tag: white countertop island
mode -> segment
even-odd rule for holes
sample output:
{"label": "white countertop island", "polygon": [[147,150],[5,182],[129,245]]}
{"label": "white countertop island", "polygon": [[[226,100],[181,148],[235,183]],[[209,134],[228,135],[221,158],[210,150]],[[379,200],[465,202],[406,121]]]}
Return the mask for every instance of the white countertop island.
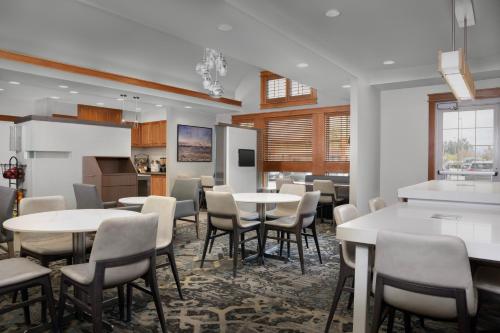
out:
{"label": "white countertop island", "polygon": [[398,197],[408,202],[417,201],[431,201],[445,203],[464,203],[478,205],[500,205],[500,182],[474,181],[459,181],[433,180],[398,189]]}

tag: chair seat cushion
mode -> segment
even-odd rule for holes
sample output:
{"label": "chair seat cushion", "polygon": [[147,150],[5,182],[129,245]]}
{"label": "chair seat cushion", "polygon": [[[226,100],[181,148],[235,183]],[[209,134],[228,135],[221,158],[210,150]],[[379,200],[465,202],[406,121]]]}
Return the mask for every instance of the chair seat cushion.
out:
{"label": "chair seat cushion", "polygon": [[[71,255],[73,252],[73,243],[72,234],[55,234],[50,236],[46,235],[42,236],[39,238],[33,238],[21,242],[21,248],[41,255]],[[86,246],[88,249],[92,247],[92,239],[87,238],[86,242]]]}
{"label": "chair seat cushion", "polygon": [[293,226],[296,220],[296,217],[294,216],[286,216],[288,217],[283,217],[273,220],[267,221],[265,222],[267,226],[268,225],[283,228],[289,228]]}
{"label": "chair seat cushion", "polygon": [[266,211],[266,217],[270,219],[278,219],[282,217],[287,217],[295,215],[295,212],[292,212],[276,208],[269,211]]}
{"label": "chair seat cushion", "polygon": [[176,204],[175,213],[174,218],[178,218],[190,216],[195,215],[196,213],[194,202],[193,200],[183,200],[181,201],[177,201]]}
{"label": "chair seat cushion", "polygon": [[251,212],[243,210],[240,210],[239,212],[241,221],[242,220],[251,221],[258,220],[259,218],[259,214],[256,212]]}
{"label": "chair seat cushion", "polygon": [[[228,231],[233,230],[233,223],[231,219],[224,219],[212,217],[211,221],[213,226],[217,228],[217,229],[226,230]],[[251,221],[240,219],[240,226],[245,229],[253,227],[260,224],[260,221]]]}
{"label": "chair seat cushion", "polygon": [[0,272],[0,287],[4,287],[24,282],[46,275],[50,274],[51,270],[35,263],[26,258],[12,258],[10,259],[5,259],[0,262],[1,267]]}
{"label": "chair seat cushion", "polygon": [[[140,262],[124,266],[112,268],[106,268],[104,286],[105,288],[116,286],[128,282],[130,282],[143,276],[149,270],[149,260],[147,259]],[[88,263],[73,265],[61,267],[61,273],[72,280],[84,285],[89,285],[94,279],[93,267]]]}
{"label": "chair seat cushion", "polygon": [[478,268],[475,274],[474,278],[474,282],[477,289],[486,291],[500,295],[500,269],[492,267],[483,266]]}

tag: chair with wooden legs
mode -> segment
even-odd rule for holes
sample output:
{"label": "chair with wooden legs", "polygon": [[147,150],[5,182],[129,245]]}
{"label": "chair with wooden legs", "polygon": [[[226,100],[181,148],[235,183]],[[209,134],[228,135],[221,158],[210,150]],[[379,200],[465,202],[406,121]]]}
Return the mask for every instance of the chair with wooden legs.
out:
{"label": "chair with wooden legs", "polygon": [[[6,244],[7,248],[5,249],[7,253],[6,257],[13,258],[14,256],[14,237],[13,232],[4,229],[3,224],[6,220],[10,219],[13,215],[13,210],[16,197],[16,190],[8,187],[0,186],[0,244]],[[6,255],[1,255],[4,257]]]}
{"label": "chair with wooden legs", "polygon": [[[313,190],[322,192],[320,198],[318,207],[320,211],[320,218],[322,223],[324,220],[324,207],[328,207],[331,206],[332,211],[337,206],[348,203],[345,198],[338,198],[336,189],[334,184],[332,180],[317,179],[313,179]],[[332,215],[332,225],[334,218]]]}
{"label": "chair with wooden legs", "polygon": [[[158,226],[158,214],[140,214],[129,217],[113,218],[103,221],[97,231],[89,262],[82,264],[61,267],[61,279],[60,296],[58,309],[59,320],[62,324],[66,301],[71,301],[79,310],[92,314],[93,330],[98,333],[102,332],[103,324],[102,318],[103,298],[103,290],[113,288],[117,288],[119,292],[120,304],[120,317],[124,316],[123,301],[123,286],[139,278],[144,278],[150,286],[162,331],[167,332],[156,276],[156,245]],[[68,292],[68,286],[72,286],[77,290],[87,295],[89,304],[74,296]]]}
{"label": "chair with wooden legs", "polygon": [[[354,281],[355,265],[355,245],[351,243],[342,241],[340,244],[339,251],[340,263],[339,274],[336,287],[325,330],[326,333],[330,330],[331,324],[341,296],[342,292],[350,292],[348,307],[351,307],[353,300],[353,296],[354,290],[353,286],[345,286],[347,279],[352,278]],[[359,217],[359,212],[355,206],[350,204],[346,204],[334,208],[334,219],[337,225],[340,225],[356,218]]]}
{"label": "chair with wooden legs", "polygon": [[[29,306],[34,303],[41,302],[43,305],[41,310],[45,312],[41,315],[42,323],[46,323],[46,309],[48,309],[51,319],[51,329],[53,333],[58,331],[57,321],[50,278],[51,270],[45,267],[39,265],[25,258],[11,258],[0,261],[0,296],[8,294],[21,292],[22,297],[22,301],[16,304],[8,305],[0,309],[0,315],[23,307],[26,326],[31,324],[30,311]],[[41,296],[28,299],[28,290],[36,287],[42,287],[42,292]],[[42,324],[40,326],[36,328],[42,328]]]}
{"label": "chair with wooden legs", "polygon": [[[155,213],[159,215],[157,239],[156,244],[156,252],[157,258],[160,256],[166,256],[166,262],[156,265],[156,269],[168,266],[170,265],[180,299],[183,299],[175,258],[172,240],[173,236],[173,221],[176,204],[176,199],[171,197],[157,196],[149,196],[145,201],[142,210],[142,214]],[[132,293],[133,287],[139,290],[151,295],[151,290],[142,287],[134,283],[129,283],[127,291],[127,321],[131,320]]]}
{"label": "chair with wooden legs", "polygon": [[371,213],[377,211],[386,207],[386,203],[385,202],[381,197],[377,197],[369,200],[369,208]]}
{"label": "chair with wooden legs", "polygon": [[[460,238],[451,236],[432,236],[382,231],[377,234],[373,286],[375,300],[371,333],[378,332],[379,327],[383,320],[383,312],[389,312],[388,332],[392,330],[395,309],[402,312],[407,319],[412,315],[444,321],[457,321],[459,332],[472,332],[477,310],[477,294],[472,277],[468,253],[464,242]],[[411,321],[406,320],[405,331],[411,331]]]}
{"label": "chair with wooden legs", "polygon": [[[176,221],[179,220],[195,223],[196,233],[196,237],[199,238],[199,211],[200,181],[197,179],[176,179],[171,194],[172,197],[176,198],[176,206],[174,220],[174,236],[175,238],[176,225]],[[188,219],[186,218],[194,215],[194,220]]]}
{"label": "chair with wooden legs", "polygon": [[[310,227],[313,231],[313,235],[319,257],[321,263],[321,257],[315,224],[316,209],[320,195],[320,191],[315,191],[313,192],[306,192],[299,203],[294,216],[285,217],[265,222],[264,238],[262,251],[264,251],[266,242],[268,238],[288,243],[292,242],[297,244],[299,255],[301,270],[302,274],[305,274],[303,247],[302,243],[303,229]],[[277,237],[268,236],[268,230],[274,230],[279,232]],[[295,240],[291,240],[289,236],[286,240],[283,236],[283,234],[291,234],[295,235]]]}
{"label": "chair with wooden legs", "polygon": [[201,175],[200,178],[201,190],[200,195],[201,193],[200,207],[206,208],[206,204],[205,193],[208,191],[212,191],[212,190],[215,185],[215,180],[213,176],[205,176]]}
{"label": "chair with wooden legs", "polygon": [[[200,267],[201,269],[204,263],[208,247],[212,239],[226,235],[232,237],[233,276],[236,277],[238,260],[238,250],[241,245],[241,257],[244,259],[245,253],[245,243],[252,240],[257,239],[258,243],[258,251],[261,251],[261,241],[259,228],[260,226],[260,221],[247,221],[240,218],[238,207],[231,193],[225,192],[220,192],[210,191],[206,193],[207,207],[207,232]],[[245,233],[255,230],[258,236],[245,239]]]}

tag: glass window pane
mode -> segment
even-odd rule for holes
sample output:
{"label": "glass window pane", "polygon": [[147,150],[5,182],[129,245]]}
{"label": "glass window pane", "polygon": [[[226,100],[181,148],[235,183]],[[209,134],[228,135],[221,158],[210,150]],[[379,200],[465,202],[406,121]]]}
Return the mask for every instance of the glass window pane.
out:
{"label": "glass window pane", "polygon": [[476,161],[493,161],[494,156],[493,147],[494,146],[476,146]]}
{"label": "glass window pane", "polygon": [[463,111],[459,112],[459,127],[462,128],[475,128],[475,111]]}
{"label": "glass window pane", "polygon": [[443,115],[443,129],[459,128],[458,127],[458,112],[454,111],[452,112],[444,112]]}
{"label": "glass window pane", "polygon": [[479,145],[493,145],[494,143],[494,128],[479,128],[477,129],[476,130],[476,144]]}
{"label": "glass window pane", "polygon": [[476,114],[476,126],[479,127],[494,127],[494,110],[492,109],[489,109],[485,110],[478,110]]}

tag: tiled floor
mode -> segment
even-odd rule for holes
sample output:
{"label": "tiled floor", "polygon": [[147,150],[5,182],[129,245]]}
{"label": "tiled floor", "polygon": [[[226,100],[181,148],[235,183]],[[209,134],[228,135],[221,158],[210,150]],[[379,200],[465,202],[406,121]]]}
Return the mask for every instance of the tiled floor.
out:
{"label": "tiled floor", "polygon": [[[312,247],[306,251],[306,274],[301,276],[295,249],[292,243],[292,262],[287,263],[269,259],[263,267],[255,263],[240,266],[237,279],[232,279],[232,262],[228,257],[228,239],[223,237],[218,239],[204,269],[199,269],[199,259],[204,241],[196,240],[193,224],[184,223],[179,226],[178,235],[174,245],[185,301],[179,300],[173,279],[169,267],[159,270],[160,291],[163,299],[169,332],[240,332],[323,332],[335,284],[338,267],[338,246],[330,225],[320,224],[320,244],[324,263],[320,265],[316,253]],[[116,326],[114,332],[153,332],[160,331],[153,302],[150,297],[135,291],[133,308],[134,314],[131,324],[118,321],[116,307],[105,311],[105,318]],[[347,298],[345,294],[342,298],[331,332],[352,332],[352,312],[346,308]],[[0,332],[19,332],[24,331],[22,310],[1,316]],[[426,329],[421,329],[415,321],[415,332],[455,332],[454,324],[443,324],[426,321]],[[65,329],[69,332],[92,332],[90,323],[73,320]],[[500,307],[483,310],[485,319],[479,323],[490,326],[497,324],[489,314],[500,313]],[[57,266],[53,266],[54,270],[53,284],[56,294],[58,287]],[[38,317],[38,307],[33,307],[32,315],[35,321]],[[397,318],[396,331],[402,331],[401,319]],[[2,297],[2,304],[9,302],[10,298]],[[249,244],[246,248],[254,248],[254,244]],[[204,222],[200,230],[205,230]],[[113,292],[109,292],[108,296],[114,296]]]}

